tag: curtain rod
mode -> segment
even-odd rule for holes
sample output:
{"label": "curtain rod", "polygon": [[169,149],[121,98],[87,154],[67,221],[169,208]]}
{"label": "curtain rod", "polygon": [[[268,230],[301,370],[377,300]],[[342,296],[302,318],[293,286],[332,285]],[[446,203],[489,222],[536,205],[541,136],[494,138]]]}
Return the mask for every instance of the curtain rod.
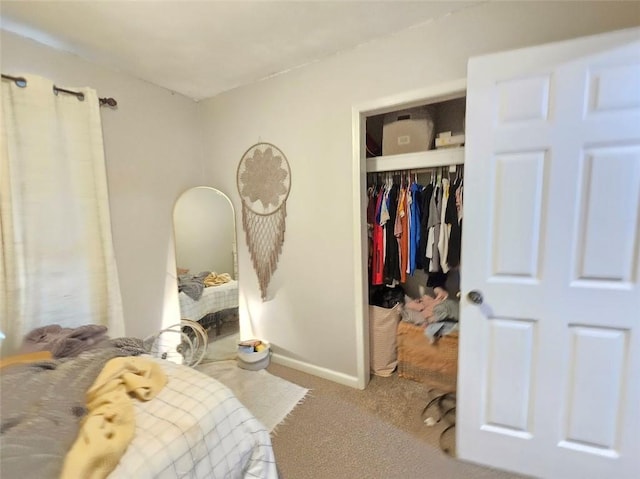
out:
{"label": "curtain rod", "polygon": [[[58,87],[54,84],[53,89],[55,95],[61,92],[73,95],[80,101],[84,101],[84,94],[81,92],[77,92]],[[1,73],[2,79],[13,81],[19,87],[24,89],[27,85],[27,80],[23,77],[16,77],[8,75],[2,74]],[[113,108],[117,106],[117,102],[114,98],[108,97],[109,98],[99,98],[99,102],[100,106],[108,106]]]}

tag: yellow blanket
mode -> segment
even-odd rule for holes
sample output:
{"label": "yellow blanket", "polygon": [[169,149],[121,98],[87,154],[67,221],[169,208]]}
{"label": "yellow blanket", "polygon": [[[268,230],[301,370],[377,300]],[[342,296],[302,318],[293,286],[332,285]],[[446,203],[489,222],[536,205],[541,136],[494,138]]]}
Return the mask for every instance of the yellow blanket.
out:
{"label": "yellow blanket", "polygon": [[218,274],[212,271],[203,281],[205,287],[209,287],[224,284],[228,282],[232,279],[228,273],[224,273]]}
{"label": "yellow blanket", "polygon": [[130,395],[140,400],[149,401],[163,388],[167,381],[166,376],[158,364],[145,358],[133,357],[121,357],[109,360],[87,393],[87,403],[88,413],[83,421],[78,437],[65,458],[61,479],[103,479],[115,468],[134,436],[135,426],[134,408]]}

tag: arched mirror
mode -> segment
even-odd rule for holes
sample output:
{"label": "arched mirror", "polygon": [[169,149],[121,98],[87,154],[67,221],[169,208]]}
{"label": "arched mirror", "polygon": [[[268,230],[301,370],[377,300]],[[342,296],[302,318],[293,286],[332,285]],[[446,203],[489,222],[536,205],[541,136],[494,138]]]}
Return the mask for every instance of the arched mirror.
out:
{"label": "arched mirror", "polygon": [[175,248],[181,318],[199,322],[207,331],[209,343],[206,356],[206,360],[229,359],[235,355],[239,335],[237,261],[235,217],[233,206],[229,198],[223,193],[215,188],[200,186],[185,191],[176,202],[173,213]]}

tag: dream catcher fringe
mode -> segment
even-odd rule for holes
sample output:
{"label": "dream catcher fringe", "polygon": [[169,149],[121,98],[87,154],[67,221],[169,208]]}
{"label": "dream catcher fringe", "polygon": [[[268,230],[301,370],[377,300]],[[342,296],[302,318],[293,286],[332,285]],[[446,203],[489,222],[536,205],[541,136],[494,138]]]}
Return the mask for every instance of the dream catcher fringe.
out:
{"label": "dream catcher fringe", "polygon": [[273,274],[276,270],[279,257],[281,253],[285,235],[286,204],[282,205],[278,211],[270,215],[260,215],[253,212],[243,204],[243,228],[246,234],[246,239],[254,268],[257,274],[262,300],[266,299],[268,285]]}

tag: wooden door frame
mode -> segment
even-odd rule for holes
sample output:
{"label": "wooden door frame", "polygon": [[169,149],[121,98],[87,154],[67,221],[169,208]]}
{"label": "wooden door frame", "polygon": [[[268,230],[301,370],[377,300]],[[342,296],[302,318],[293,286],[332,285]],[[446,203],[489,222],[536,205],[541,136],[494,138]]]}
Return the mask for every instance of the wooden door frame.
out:
{"label": "wooden door frame", "polygon": [[352,146],[353,210],[356,217],[353,222],[354,254],[354,307],[356,339],[357,381],[356,388],[365,389],[370,379],[369,340],[368,289],[367,246],[366,216],[366,117],[421,105],[449,100],[466,95],[467,83],[466,77],[428,87],[378,99],[352,106]]}

